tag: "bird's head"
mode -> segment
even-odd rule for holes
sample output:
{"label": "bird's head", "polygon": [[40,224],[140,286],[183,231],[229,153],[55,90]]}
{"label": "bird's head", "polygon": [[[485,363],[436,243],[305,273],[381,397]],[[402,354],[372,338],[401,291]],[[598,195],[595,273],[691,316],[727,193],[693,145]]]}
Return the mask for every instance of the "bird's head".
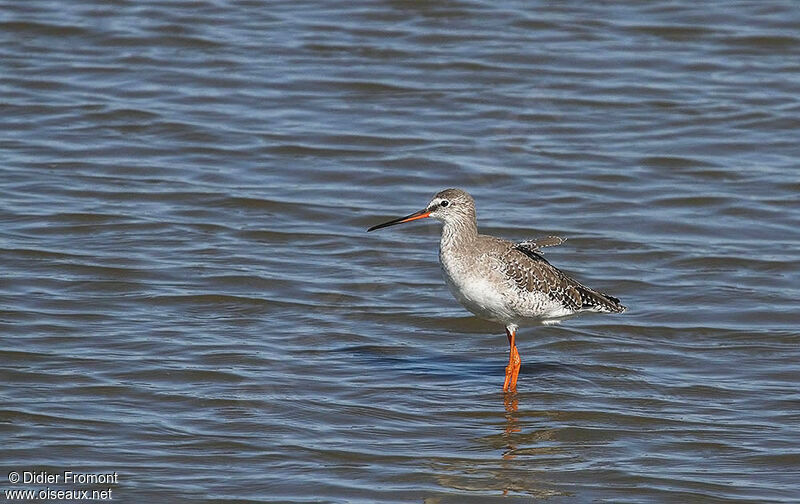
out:
{"label": "bird's head", "polygon": [[472,219],[474,221],[475,211],[474,200],[468,193],[462,190],[450,188],[439,192],[433,197],[425,208],[406,216],[388,221],[370,228],[366,231],[371,231],[390,226],[429,217],[436,219],[445,223],[456,223]]}

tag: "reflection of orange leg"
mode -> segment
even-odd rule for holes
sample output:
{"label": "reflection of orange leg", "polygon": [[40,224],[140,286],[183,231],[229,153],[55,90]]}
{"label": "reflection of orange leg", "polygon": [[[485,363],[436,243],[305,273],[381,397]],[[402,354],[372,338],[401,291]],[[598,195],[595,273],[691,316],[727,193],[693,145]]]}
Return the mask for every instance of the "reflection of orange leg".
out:
{"label": "reflection of orange leg", "polygon": [[516,443],[514,434],[520,432],[518,409],[519,403],[518,395],[514,393],[504,393],[505,420],[506,424],[503,433],[503,437],[507,446],[507,450],[502,457],[505,460],[513,460],[516,456],[515,452],[517,443]]}
{"label": "reflection of orange leg", "polygon": [[505,379],[503,387],[503,392],[515,391],[519,370],[521,365],[521,361],[515,342],[515,338],[516,328],[511,331],[506,327],[506,331],[509,343],[509,363],[505,370]]}

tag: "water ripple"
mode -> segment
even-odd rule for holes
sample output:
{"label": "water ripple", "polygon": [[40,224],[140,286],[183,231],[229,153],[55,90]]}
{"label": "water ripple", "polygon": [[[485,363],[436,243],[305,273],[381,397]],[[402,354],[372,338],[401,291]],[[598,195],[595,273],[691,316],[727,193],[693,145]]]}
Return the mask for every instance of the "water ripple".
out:
{"label": "water ripple", "polygon": [[[248,1],[222,2],[18,2],[0,6],[0,56],[9,70],[0,83],[0,145],[6,155],[0,170],[0,323],[2,395],[0,421],[7,470],[120,472],[119,499],[165,502],[523,502],[560,497],[581,502],[794,502],[800,494],[797,475],[800,268],[797,195],[798,13],[791,2],[503,5],[483,1],[326,4]],[[518,240],[554,233],[569,239],[546,258],[583,282],[620,296],[630,309],[623,317],[582,317],[554,327],[523,327],[518,340],[523,362],[518,395],[500,393],[508,346],[501,328],[463,312],[445,289],[437,262],[438,226],[421,223],[366,235],[369,225],[420,209],[439,188],[462,186],[476,197],[482,231]]]}

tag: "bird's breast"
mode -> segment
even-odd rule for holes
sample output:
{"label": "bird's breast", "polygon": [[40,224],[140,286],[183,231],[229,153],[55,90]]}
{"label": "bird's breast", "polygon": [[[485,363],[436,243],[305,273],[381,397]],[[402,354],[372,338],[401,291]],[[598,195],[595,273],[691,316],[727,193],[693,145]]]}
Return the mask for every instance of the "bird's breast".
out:
{"label": "bird's breast", "polygon": [[468,261],[444,250],[440,252],[440,261],[445,281],[454,297],[467,309],[479,317],[507,324],[512,317],[502,293],[498,273],[491,266],[489,261],[474,260]]}

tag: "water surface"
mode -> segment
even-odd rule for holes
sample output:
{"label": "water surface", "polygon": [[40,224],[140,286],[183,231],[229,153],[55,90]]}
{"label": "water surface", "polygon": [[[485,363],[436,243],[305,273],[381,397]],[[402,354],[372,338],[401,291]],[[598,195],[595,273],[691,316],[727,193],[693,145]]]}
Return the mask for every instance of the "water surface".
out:
{"label": "water surface", "polygon": [[[794,2],[722,3],[470,2],[252,2],[1,2],[0,7],[0,149],[0,377],[1,489],[42,487],[7,483],[8,471],[119,472],[113,499],[123,502],[444,503],[532,502],[797,502],[800,498],[800,313],[800,169],[800,12]],[[472,318],[448,294],[437,265],[438,225],[420,222],[367,234],[366,227],[420,209],[436,190],[463,187],[476,197],[481,231],[516,240],[555,234],[569,241],[546,252],[549,260],[581,281],[621,298],[630,310],[623,315],[578,318],[559,326],[523,328],[517,337],[523,363],[516,396],[500,392],[508,347],[501,327]]]}

